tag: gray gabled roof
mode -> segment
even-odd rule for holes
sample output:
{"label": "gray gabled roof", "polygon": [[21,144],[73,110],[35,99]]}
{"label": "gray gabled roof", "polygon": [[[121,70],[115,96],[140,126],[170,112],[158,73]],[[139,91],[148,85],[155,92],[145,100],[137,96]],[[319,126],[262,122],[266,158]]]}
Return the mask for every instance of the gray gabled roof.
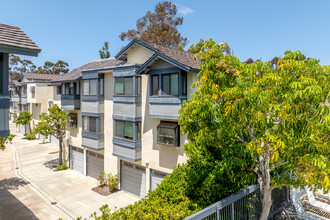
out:
{"label": "gray gabled roof", "polygon": [[38,54],[41,50],[22,30],[18,27],[0,23],[0,52],[7,53],[13,53],[17,54],[28,55],[37,56]]}
{"label": "gray gabled roof", "polygon": [[171,62],[182,68],[186,69],[190,69],[197,70],[200,63],[200,59],[199,58],[193,59],[193,58],[195,54],[187,51],[184,51],[173,48],[166,47],[161,45],[153,44],[155,43],[146,42],[136,39],[134,39],[115,56],[115,58],[120,59],[126,59],[126,55],[128,50],[135,44],[137,44],[146,48],[154,52],[155,54],[151,57],[150,58],[143,66],[147,66],[145,64],[150,64],[149,60],[151,63],[153,59],[158,58],[158,57]]}

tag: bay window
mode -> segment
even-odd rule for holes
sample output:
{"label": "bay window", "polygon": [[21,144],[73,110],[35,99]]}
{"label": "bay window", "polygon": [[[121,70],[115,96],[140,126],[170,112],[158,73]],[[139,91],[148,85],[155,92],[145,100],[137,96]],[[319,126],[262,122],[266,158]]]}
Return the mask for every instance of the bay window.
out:
{"label": "bay window", "polygon": [[[87,79],[83,80],[83,95],[98,95],[98,91],[97,90],[98,86],[99,85],[97,84],[102,82],[97,79]],[[103,81],[103,79],[101,80]],[[103,82],[101,83],[103,84]],[[103,88],[102,89],[103,91]]]}
{"label": "bay window", "polygon": [[159,81],[158,81],[159,79],[158,75],[153,75],[152,78],[151,87],[152,85],[152,95],[157,95],[158,97],[159,93]]}
{"label": "bay window", "polygon": [[[119,120],[115,120],[115,133],[114,131],[115,137],[129,140],[133,140],[140,141],[141,139],[141,124],[140,122],[124,121]],[[136,129],[133,128],[136,127]],[[135,131],[135,135],[134,133]]]}
{"label": "bay window", "polygon": [[133,95],[133,77],[116,77],[115,80],[115,95]]}
{"label": "bay window", "polygon": [[157,127],[157,143],[160,144],[168,145],[173,146],[180,146],[180,135],[179,126],[177,123],[173,122],[161,122]]}
{"label": "bay window", "polygon": [[187,95],[187,72],[183,71],[182,71],[171,73],[151,74],[150,85],[150,95],[153,96],[176,96]]}
{"label": "bay window", "polygon": [[162,75],[162,95],[178,95],[179,91],[179,86],[178,74],[176,73],[174,74],[167,74]]}
{"label": "bay window", "polygon": [[83,116],[83,130],[84,132],[95,133],[103,133],[104,129],[104,117],[97,117],[87,116]]}

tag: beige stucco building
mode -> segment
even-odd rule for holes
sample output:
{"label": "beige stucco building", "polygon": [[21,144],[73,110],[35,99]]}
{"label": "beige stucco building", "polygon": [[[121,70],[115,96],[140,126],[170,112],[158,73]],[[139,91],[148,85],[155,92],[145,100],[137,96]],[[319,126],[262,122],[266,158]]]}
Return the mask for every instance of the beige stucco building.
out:
{"label": "beige stucco building", "polygon": [[[104,171],[118,175],[120,179],[120,189],[144,197],[149,190],[154,190],[164,177],[172,172],[174,167],[187,161],[187,157],[184,153],[183,146],[188,139],[180,134],[180,127],[177,122],[179,110],[183,100],[187,100],[193,91],[189,86],[197,80],[199,60],[193,60],[193,54],[188,52],[144,42],[134,39],[113,58],[93,61],[68,73],[61,76],[51,82],[55,87],[61,85],[60,107],[65,109],[68,117],[67,136],[64,142],[67,152],[65,156],[68,160],[70,168],[86,175],[96,178]],[[54,88],[52,94],[53,103],[58,102],[59,97],[54,94],[58,90]],[[44,97],[43,101],[51,99],[49,97]],[[39,111],[43,111],[42,105]]]}

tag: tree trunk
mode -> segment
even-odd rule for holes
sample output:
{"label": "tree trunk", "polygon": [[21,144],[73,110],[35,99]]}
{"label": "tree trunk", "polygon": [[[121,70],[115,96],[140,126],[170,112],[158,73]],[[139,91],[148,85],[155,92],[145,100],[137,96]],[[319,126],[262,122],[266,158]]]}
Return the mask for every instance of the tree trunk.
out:
{"label": "tree trunk", "polygon": [[61,165],[63,160],[62,158],[63,152],[62,154],[63,150],[62,145],[62,140],[59,140],[59,165]]}
{"label": "tree trunk", "polygon": [[270,212],[270,210],[272,203],[271,193],[272,193],[271,179],[269,163],[269,154],[263,154],[259,156],[260,168],[260,172],[262,173],[258,175],[258,180],[260,188],[260,199],[262,207],[262,210],[260,220],[267,220]]}
{"label": "tree trunk", "polygon": [[27,124],[29,125],[29,133],[32,133],[31,128],[31,123]]}
{"label": "tree trunk", "polygon": [[261,188],[263,192],[260,191],[261,195],[261,199],[262,209],[260,220],[267,220],[270,212],[270,209],[272,205],[272,199],[271,197],[272,189],[265,186]]}

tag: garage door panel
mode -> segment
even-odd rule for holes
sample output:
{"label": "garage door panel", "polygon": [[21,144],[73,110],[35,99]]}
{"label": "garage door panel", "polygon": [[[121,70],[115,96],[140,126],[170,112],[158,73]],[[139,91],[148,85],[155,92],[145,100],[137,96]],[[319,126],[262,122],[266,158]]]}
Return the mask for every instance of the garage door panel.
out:
{"label": "garage door panel", "polygon": [[83,150],[75,147],[71,147],[70,154],[70,168],[77,171],[81,173],[84,173],[84,155]]}
{"label": "garage door panel", "polygon": [[126,181],[127,183],[130,182],[136,183],[138,185],[143,184],[141,185],[145,185],[145,180],[144,180],[146,176],[142,176],[141,178],[141,176],[137,178],[135,178],[132,176],[125,175],[123,176],[123,180],[124,184]]}
{"label": "garage door panel", "polygon": [[121,170],[121,188],[124,190],[139,196],[143,198],[146,194],[146,179],[145,168],[131,163],[121,161],[121,165],[122,169]]}
{"label": "garage door panel", "polygon": [[87,175],[92,177],[94,178],[98,178],[101,172],[104,171],[104,156],[100,154],[98,154],[94,152],[88,151],[87,158]]}
{"label": "garage door panel", "polygon": [[150,185],[151,191],[155,190],[162,181],[164,177],[168,175],[167,173],[159,172],[161,171],[151,170],[151,187]]}

